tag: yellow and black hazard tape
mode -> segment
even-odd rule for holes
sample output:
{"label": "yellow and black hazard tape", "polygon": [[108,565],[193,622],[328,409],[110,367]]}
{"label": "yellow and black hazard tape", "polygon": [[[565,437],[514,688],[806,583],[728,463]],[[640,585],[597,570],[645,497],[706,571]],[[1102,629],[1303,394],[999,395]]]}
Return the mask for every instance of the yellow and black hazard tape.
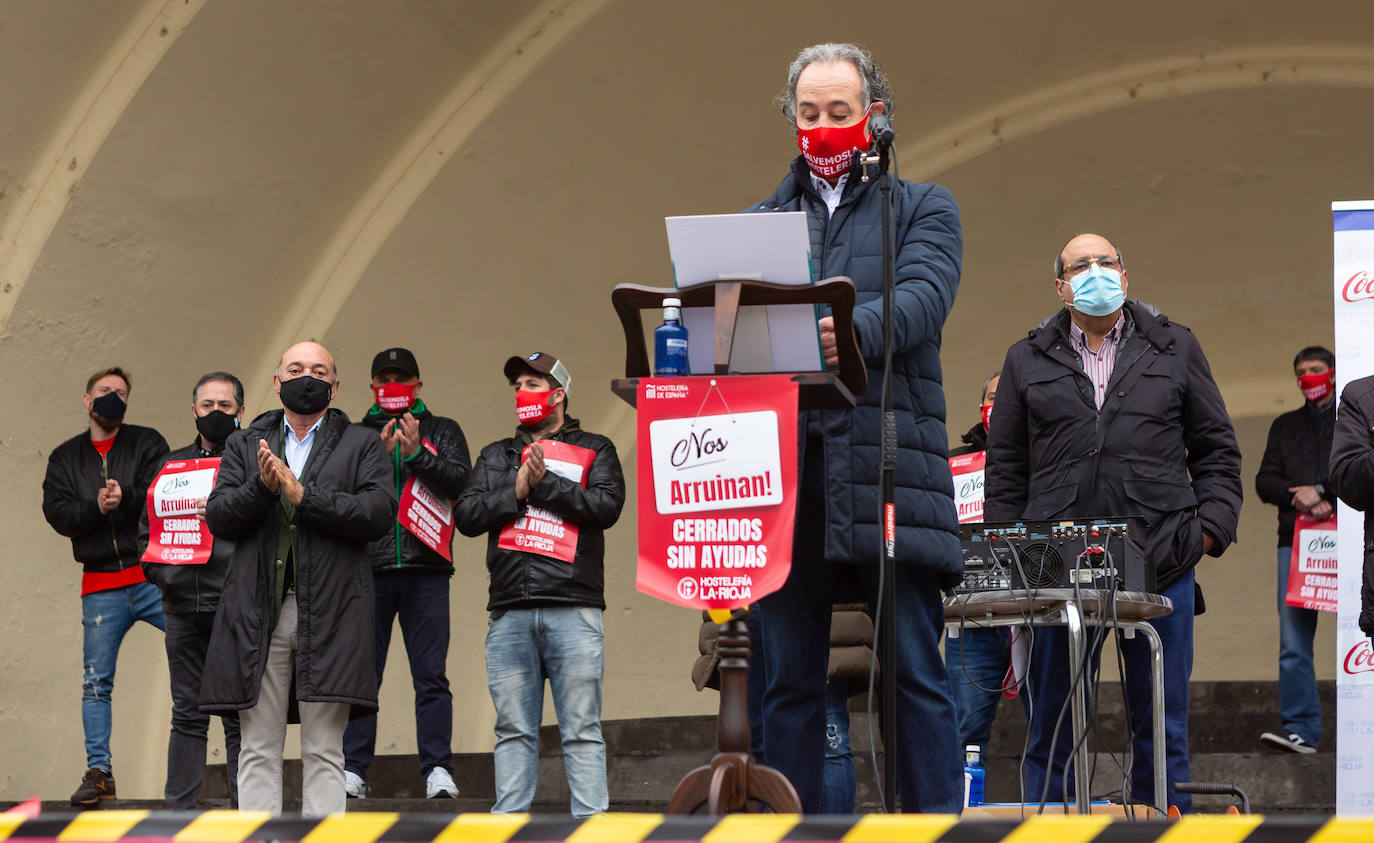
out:
{"label": "yellow and black hazard tape", "polygon": [[779,841],[835,841],[839,843],[1058,843],[1242,843],[1350,843],[1374,841],[1374,816],[1353,818],[1191,815],[1175,821],[1128,821],[1102,816],[1041,815],[1024,819],[961,819],[948,815],[874,815],[858,816],[734,815],[723,817],[688,817],[651,814],[603,814],[584,820],[529,815],[350,813],[319,818],[277,817],[258,812],[212,811],[201,813],[170,813],[143,811],[95,811],[77,814],[47,814],[31,819],[0,815],[0,840],[93,843],[174,841],[178,843],[243,843],[247,841],[300,841],[306,843],[639,843],[643,841],[700,841],[704,843],[775,843]]}

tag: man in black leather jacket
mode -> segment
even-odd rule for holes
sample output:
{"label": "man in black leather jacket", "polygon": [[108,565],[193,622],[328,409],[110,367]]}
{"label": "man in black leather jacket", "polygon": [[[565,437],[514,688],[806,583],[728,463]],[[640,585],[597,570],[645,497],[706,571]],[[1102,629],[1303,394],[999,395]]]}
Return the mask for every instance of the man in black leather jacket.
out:
{"label": "man in black leather jacket", "polygon": [[[445,670],[450,638],[449,585],[453,570],[448,543],[429,544],[408,530],[398,517],[388,534],[367,546],[373,569],[376,606],[376,674],[380,686],[394,623],[399,618],[415,692],[415,719],[421,775],[425,778],[427,798],[454,798],[459,794],[451,774],[452,696]],[[466,483],[470,470],[470,457],[464,434],[456,421],[432,414],[419,395],[423,385],[416,359],[407,348],[390,348],[377,353],[372,364],[371,384],[376,401],[359,423],[378,434],[392,464],[395,496],[399,502],[412,482],[418,482],[432,493],[427,498],[451,507]],[[367,773],[375,752],[377,716],[373,714],[351,721],[344,734],[346,792],[351,798],[364,798]]]}
{"label": "man in black leather jacket", "polygon": [[82,719],[87,759],[85,777],[71,799],[74,806],[89,807],[116,796],[110,751],[111,701],[117,657],[126,633],[140,619],[163,630],[164,620],[158,589],[147,582],[139,565],[138,526],[149,485],[160,469],[169,446],[156,430],[123,422],[131,387],[129,374],[118,366],[97,371],[89,378],[83,398],[89,428],[56,447],[50,455],[43,483],[43,514],[55,531],[71,540],[73,556],[82,567],[81,594],[83,633]]}
{"label": "man in black leather jacket", "polygon": [[[165,564],[144,559],[141,563],[146,578],[160,589],[166,621],[165,639],[173,704],[169,739],[165,799],[168,810],[195,810],[203,778],[209,716],[199,710],[201,679],[216,613],[234,544],[229,539],[214,539],[209,560],[204,564]],[[163,464],[176,461],[221,457],[227,437],[240,427],[244,411],[242,382],[232,374],[220,371],[203,375],[193,389],[193,413],[198,433],[194,442],[169,454]],[[226,747],[226,768],[231,806],[237,806],[237,767],[240,739],[238,717],[231,713],[221,715]],[[140,557],[149,545],[149,518],[146,506],[138,528]],[[199,501],[198,517],[204,521],[205,500]]]}
{"label": "man in black leather jacket", "polygon": [[582,817],[607,810],[606,753],[600,722],[604,654],[602,634],[604,532],[618,520],[625,498],[625,484],[615,447],[608,438],[582,430],[577,420],[566,415],[571,379],[565,366],[553,356],[537,352],[525,358],[511,357],[503,367],[507,380],[516,388],[517,433],[483,448],[455,511],[458,528],[467,536],[488,535],[487,564],[491,578],[486,656],[489,688],[497,714],[495,751],[496,813],[526,812],[535,794],[544,681],[548,681],[558,714],[573,815]]}

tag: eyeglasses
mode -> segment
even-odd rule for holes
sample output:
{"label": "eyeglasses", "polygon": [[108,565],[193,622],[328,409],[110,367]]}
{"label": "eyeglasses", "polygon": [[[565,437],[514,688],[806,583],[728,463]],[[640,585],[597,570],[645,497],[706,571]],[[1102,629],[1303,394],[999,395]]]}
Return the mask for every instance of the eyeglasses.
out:
{"label": "eyeglasses", "polygon": [[1064,267],[1061,277],[1066,280],[1071,279],[1088,270],[1091,265],[1095,264],[1100,268],[1119,272],[1122,268],[1122,262],[1119,255],[1105,255],[1081,259]]}

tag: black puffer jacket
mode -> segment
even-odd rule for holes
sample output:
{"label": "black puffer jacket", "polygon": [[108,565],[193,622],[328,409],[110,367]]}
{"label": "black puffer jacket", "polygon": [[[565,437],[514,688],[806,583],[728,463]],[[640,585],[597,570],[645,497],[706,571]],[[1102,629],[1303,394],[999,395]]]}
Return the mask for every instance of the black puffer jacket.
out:
{"label": "black puffer jacket", "polygon": [[[943,326],[953,304],[962,266],[962,234],[957,205],[943,186],[898,181],[893,188],[896,269],[893,403],[897,418],[899,451],[896,478],[897,561],[956,579],[962,571],[957,520],[947,456],[946,411],[939,354]],[[862,182],[856,169],[847,179],[840,202],[832,217],[815,189],[803,158],[799,155],[774,195],[747,212],[805,211],[808,217],[812,259],[818,279],[842,275],[852,278],[856,288],[855,328],[868,371],[868,387],[853,410],[808,411],[803,433],[823,438],[826,495],[825,559],[876,564],[880,539],[878,467],[881,419],[882,357],[882,197],[875,180]]]}
{"label": "black puffer jacket", "polygon": [[607,437],[581,430],[576,419],[569,418],[549,439],[596,451],[596,455],[587,476],[586,487],[547,471],[526,502],[555,513],[579,528],[575,559],[571,564],[539,554],[501,549],[498,544],[500,530],[517,519],[526,509],[515,497],[515,480],[522,451],[532,440],[522,429],[513,437],[495,442],[483,449],[474,466],[468,486],[459,499],[455,513],[458,530],[470,537],[488,533],[487,564],[491,578],[488,611],[563,604],[604,608],[604,531],[617,523],[625,498],[625,483],[615,447]]}
{"label": "black puffer jacket", "polygon": [[[434,446],[436,454],[422,444],[410,459],[405,459],[397,452],[388,455],[392,466],[392,492],[397,503],[412,473],[437,494],[455,501],[466,484],[471,468],[471,460],[464,434],[456,421],[432,414],[421,400],[417,405],[411,412],[419,423],[420,436]],[[450,561],[431,549],[396,521],[387,535],[369,544],[368,551],[374,573],[419,569],[452,574],[454,569]],[[394,417],[374,405],[359,424],[377,435]]]}
{"label": "black puffer jacket", "polygon": [[[169,449],[163,435],[150,428],[125,423],[120,428],[107,456],[103,459],[91,443],[88,431],[66,441],[53,450],[49,458],[43,485],[43,510],[46,520],[58,533],[71,539],[74,557],[86,572],[115,573],[138,565],[141,554],[138,542],[139,519],[145,507],[148,488],[163,464]],[[101,514],[96,500],[107,479],[115,479],[121,486],[120,504],[108,514]]]}
{"label": "black puffer jacket", "polygon": [[1218,556],[1234,541],[1242,497],[1241,458],[1229,416],[1201,348],[1191,333],[1147,305],[1128,299],[1126,324],[1101,410],[1095,406],[1093,387],[1069,339],[1069,310],[1062,309],[1009,349],[1003,368],[989,433],[985,479],[985,516],[987,521],[1139,516],[1147,526],[1145,552],[1158,566],[1158,585],[1162,589],[1182,577],[1202,556],[1202,530],[1215,537],[1211,555]]}
{"label": "black puffer jacket", "polygon": [[[1255,483],[1261,501],[1278,506],[1278,547],[1289,547],[1293,540],[1296,511],[1291,502],[1293,493],[1288,490],[1292,486],[1326,484],[1337,404],[1333,401],[1324,408],[1319,409],[1310,404],[1278,416],[1271,425],[1266,446]],[[1326,488],[1323,498],[1334,504],[1335,494]]]}
{"label": "black puffer jacket", "polygon": [[1329,482],[1338,496],[1350,506],[1364,512],[1364,553],[1359,626],[1362,631],[1374,639],[1374,377],[1367,377],[1347,383],[1340,398],[1329,462]]}
{"label": "black puffer jacket", "polygon": [[[145,561],[141,562],[146,579],[158,587],[162,594],[164,612],[177,613],[214,612],[218,609],[224,580],[233,551],[234,542],[226,538],[215,537],[212,543],[211,556],[204,565],[176,565]],[[205,457],[222,457],[223,445],[208,453],[202,450],[198,436],[196,441],[169,454],[162,464]],[[140,558],[146,550],[149,543],[149,520],[146,505],[140,519],[138,543]]]}
{"label": "black puffer jacket", "polygon": [[[377,679],[375,671],[374,591],[366,544],[385,534],[395,517],[390,470],[377,435],[350,423],[344,412],[330,408],[322,420],[301,479],[305,492],[295,516],[299,557],[296,589],[299,618],[294,700],[306,702],[344,702],[352,704],[354,717],[377,710]],[[261,483],[256,454],[263,439],[275,454],[281,454],[283,411],[274,409],[258,417],[251,426],[229,437],[215,488],[207,502],[207,521],[214,535],[236,541],[207,657],[202,685],[202,710],[212,712],[247,709],[257,702],[276,613],[277,542],[280,523],[280,498]]]}

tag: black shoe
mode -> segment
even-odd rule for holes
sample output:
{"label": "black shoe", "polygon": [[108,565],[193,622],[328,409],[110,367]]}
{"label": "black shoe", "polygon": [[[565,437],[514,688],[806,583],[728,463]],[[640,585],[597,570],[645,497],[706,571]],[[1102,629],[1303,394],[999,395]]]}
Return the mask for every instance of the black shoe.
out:
{"label": "black shoe", "polygon": [[1276,749],[1285,750],[1301,754],[1311,754],[1316,752],[1316,747],[1296,733],[1289,733],[1285,736],[1279,733],[1266,731],[1260,737],[1261,742]]}
{"label": "black shoe", "polygon": [[93,807],[102,799],[116,799],[116,790],[115,781],[111,773],[98,768],[89,768],[83,778],[81,786],[75,791],[71,798],[71,805],[75,807]]}

